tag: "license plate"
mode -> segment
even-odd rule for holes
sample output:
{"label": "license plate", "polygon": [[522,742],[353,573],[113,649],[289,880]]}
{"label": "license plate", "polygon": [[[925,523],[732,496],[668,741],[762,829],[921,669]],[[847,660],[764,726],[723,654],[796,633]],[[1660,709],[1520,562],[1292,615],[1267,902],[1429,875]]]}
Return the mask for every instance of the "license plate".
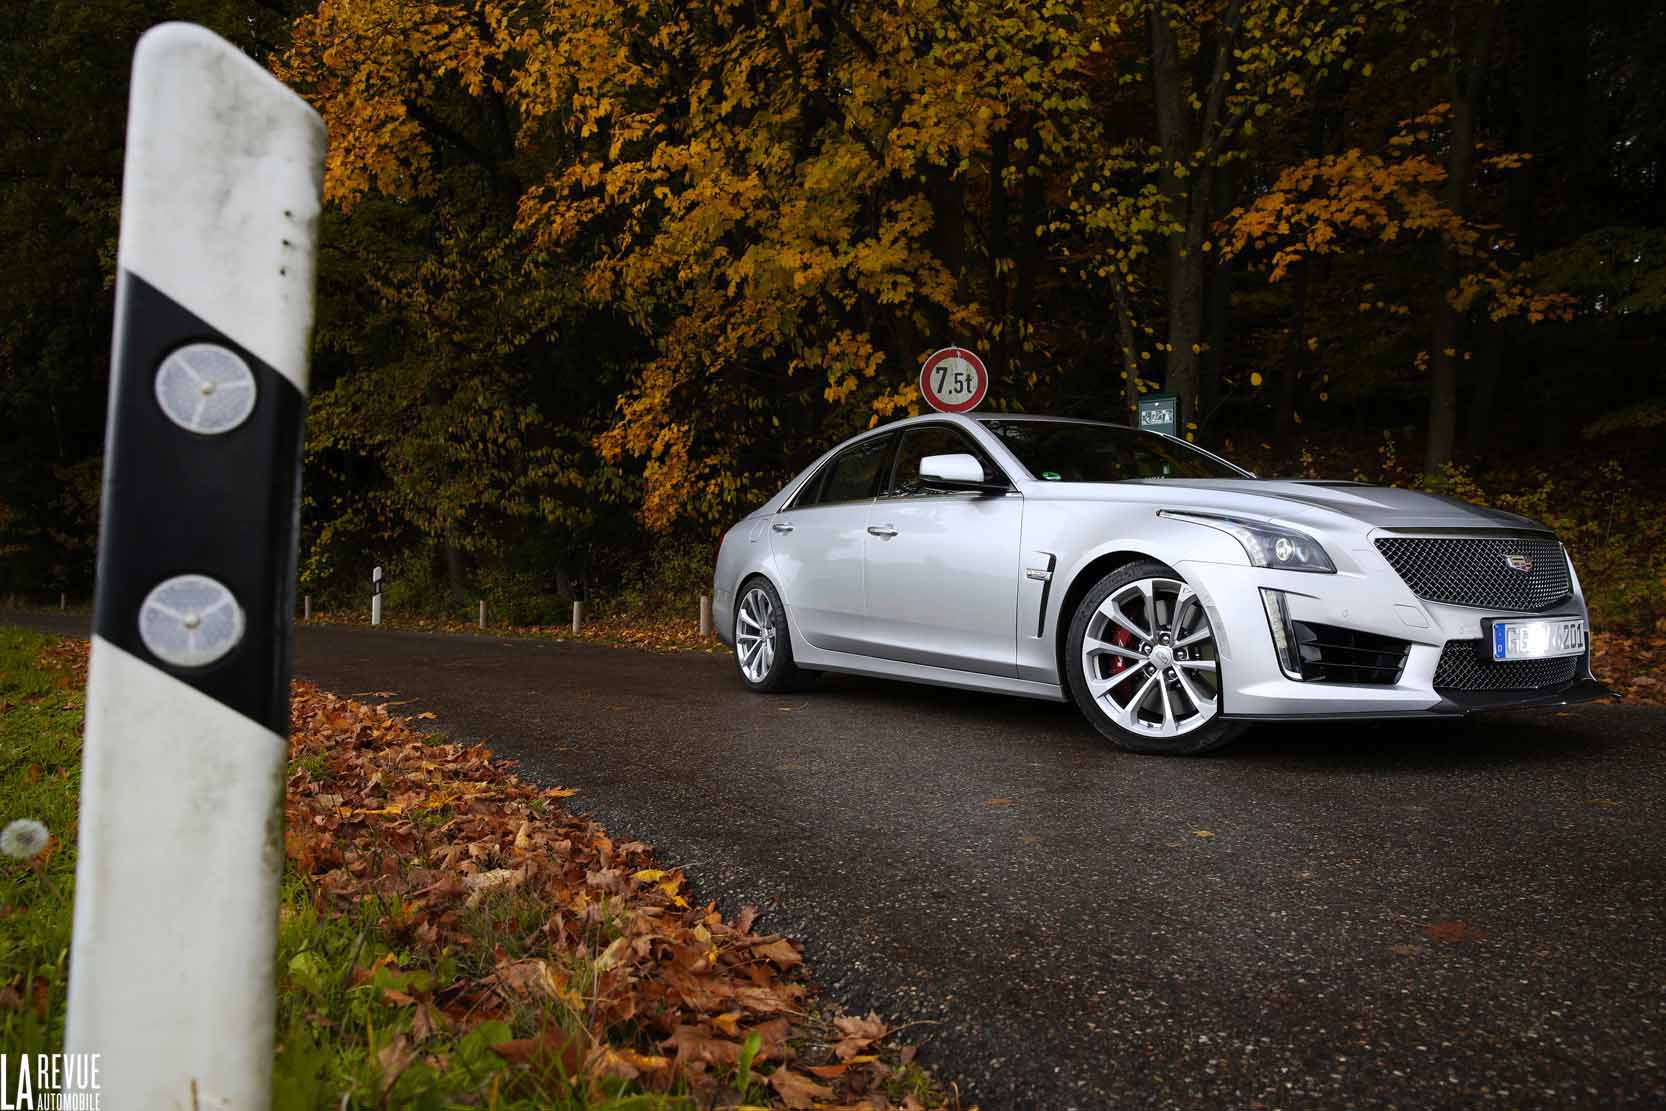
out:
{"label": "license plate", "polygon": [[1501,661],[1563,657],[1581,654],[1586,649],[1586,632],[1584,619],[1541,619],[1518,621],[1494,621],[1491,626],[1491,653],[1493,661]]}

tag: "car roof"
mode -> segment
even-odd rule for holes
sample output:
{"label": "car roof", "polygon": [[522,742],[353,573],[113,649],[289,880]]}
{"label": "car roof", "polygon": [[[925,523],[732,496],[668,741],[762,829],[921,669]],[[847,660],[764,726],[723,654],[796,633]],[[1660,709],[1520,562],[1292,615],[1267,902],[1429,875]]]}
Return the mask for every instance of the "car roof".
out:
{"label": "car roof", "polygon": [[1133,430],[1134,426],[1122,423],[1085,418],[1058,416],[1045,414],[989,412],[963,413],[930,412],[923,414],[894,420],[875,427],[872,432],[897,428],[916,423],[947,420],[980,423],[992,421],[1068,423]]}
{"label": "car roof", "polygon": [[968,418],[980,421],[1001,420],[999,421],[1070,423],[1132,430],[1134,426],[1125,423],[1085,418],[1022,413],[982,413],[974,417],[967,413]]}

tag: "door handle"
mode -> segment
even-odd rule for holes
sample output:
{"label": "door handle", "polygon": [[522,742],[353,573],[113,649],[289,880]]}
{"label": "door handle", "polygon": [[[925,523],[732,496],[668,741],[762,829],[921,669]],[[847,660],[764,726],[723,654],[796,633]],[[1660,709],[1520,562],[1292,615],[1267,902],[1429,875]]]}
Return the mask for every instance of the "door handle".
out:
{"label": "door handle", "polygon": [[779,533],[790,533],[794,527],[792,524],[783,522],[776,522],[771,525],[773,530]]}
{"label": "door handle", "polygon": [[889,538],[898,535],[898,530],[888,525],[876,525],[867,527],[867,533],[878,537]]}

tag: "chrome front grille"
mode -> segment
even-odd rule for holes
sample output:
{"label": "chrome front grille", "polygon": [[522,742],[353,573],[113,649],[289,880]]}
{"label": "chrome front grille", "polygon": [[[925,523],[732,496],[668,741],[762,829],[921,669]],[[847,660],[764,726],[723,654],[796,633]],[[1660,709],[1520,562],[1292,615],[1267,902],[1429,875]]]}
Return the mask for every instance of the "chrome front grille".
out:
{"label": "chrome front grille", "polygon": [[1375,540],[1378,550],[1417,596],[1433,602],[1514,612],[1541,612],[1562,603],[1572,594],[1568,563],[1559,543],[1550,537],[1500,536],[1388,537]]}
{"label": "chrome front grille", "polygon": [[1483,655],[1484,641],[1478,640],[1448,640],[1438,662],[1433,685],[1438,690],[1477,691],[1510,690],[1535,690],[1566,685],[1576,677],[1581,660],[1579,656],[1531,660],[1495,661]]}

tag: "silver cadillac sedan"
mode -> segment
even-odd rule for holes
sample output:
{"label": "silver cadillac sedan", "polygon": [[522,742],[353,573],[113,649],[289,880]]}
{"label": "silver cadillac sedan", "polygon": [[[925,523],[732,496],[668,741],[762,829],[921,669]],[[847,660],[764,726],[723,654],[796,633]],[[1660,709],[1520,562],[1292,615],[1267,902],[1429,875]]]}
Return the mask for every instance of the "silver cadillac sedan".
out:
{"label": "silver cadillac sedan", "polygon": [[1042,417],[937,414],[892,423],[852,438],[827,453],[724,535],[715,573],[712,615],[747,687],[780,692],[826,670],[1072,702],[1114,744],[1141,753],[1192,754],[1220,747],[1253,722],[1451,715],[1493,708],[1560,705],[1607,695],[1589,669],[1587,608],[1572,563],[1553,533],[1529,519],[1428,494],[1348,482],[1262,479],[1180,439],[1112,424]]}

